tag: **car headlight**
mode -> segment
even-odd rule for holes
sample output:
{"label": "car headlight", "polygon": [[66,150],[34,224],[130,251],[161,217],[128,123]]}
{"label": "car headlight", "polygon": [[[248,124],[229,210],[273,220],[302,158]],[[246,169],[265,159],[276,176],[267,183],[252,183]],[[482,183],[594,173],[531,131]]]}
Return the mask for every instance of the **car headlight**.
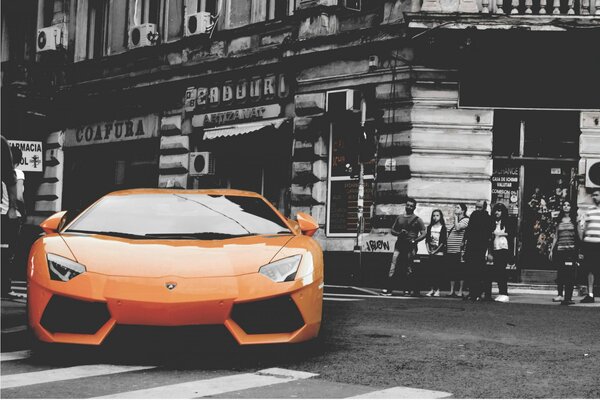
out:
{"label": "car headlight", "polygon": [[259,273],[267,277],[275,282],[285,282],[294,280],[302,257],[301,255],[297,255],[279,260],[263,266],[259,269]]}
{"label": "car headlight", "polygon": [[62,281],[66,282],[86,271],[85,266],[67,258],[63,257],[53,254],[48,253],[47,256],[48,266],[51,280]]}

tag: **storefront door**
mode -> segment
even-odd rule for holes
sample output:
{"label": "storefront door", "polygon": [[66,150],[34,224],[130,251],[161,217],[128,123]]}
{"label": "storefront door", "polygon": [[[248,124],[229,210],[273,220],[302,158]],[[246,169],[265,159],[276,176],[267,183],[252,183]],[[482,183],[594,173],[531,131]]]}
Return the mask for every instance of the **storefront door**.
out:
{"label": "storefront door", "polygon": [[501,110],[495,112],[494,129],[494,171],[492,179],[492,203],[503,202],[508,207],[511,217],[515,219],[520,232],[516,240],[516,257],[519,267],[523,269],[552,269],[549,254],[558,215],[564,202],[569,201],[576,205],[577,183],[575,177],[579,155],[579,113],[572,112],[508,111]]}

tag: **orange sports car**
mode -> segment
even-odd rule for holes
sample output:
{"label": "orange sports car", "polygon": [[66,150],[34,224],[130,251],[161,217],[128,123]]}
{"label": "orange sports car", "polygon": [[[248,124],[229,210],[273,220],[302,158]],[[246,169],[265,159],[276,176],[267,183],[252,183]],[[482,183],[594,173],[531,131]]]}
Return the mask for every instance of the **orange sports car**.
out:
{"label": "orange sports car", "polygon": [[320,330],[324,279],[322,249],[311,236],[319,227],[309,215],[298,212],[297,221],[287,219],[259,194],[236,190],[134,189],[110,193],[93,204],[69,223],[65,223],[65,212],[56,213],[40,225],[46,233],[32,245],[28,265],[28,323],[41,342],[99,345],[119,326],[173,326],[224,325],[239,344],[290,343],[305,341],[316,337]]}

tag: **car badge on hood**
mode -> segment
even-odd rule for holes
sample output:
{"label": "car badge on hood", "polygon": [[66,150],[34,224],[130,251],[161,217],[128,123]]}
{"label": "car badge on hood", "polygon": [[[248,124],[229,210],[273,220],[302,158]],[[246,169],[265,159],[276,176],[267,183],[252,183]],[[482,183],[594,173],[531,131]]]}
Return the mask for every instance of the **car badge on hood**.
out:
{"label": "car badge on hood", "polygon": [[168,290],[173,290],[177,285],[177,283],[173,282],[169,282],[165,283],[165,285]]}

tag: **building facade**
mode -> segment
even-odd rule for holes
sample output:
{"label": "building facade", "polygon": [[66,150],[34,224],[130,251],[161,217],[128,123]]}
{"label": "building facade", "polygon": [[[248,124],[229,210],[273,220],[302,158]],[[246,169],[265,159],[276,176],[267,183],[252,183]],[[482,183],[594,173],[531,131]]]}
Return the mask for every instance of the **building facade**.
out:
{"label": "building facade", "polygon": [[[521,229],[516,256],[522,268],[545,269],[552,208],[566,199],[578,202],[583,210],[589,201],[585,187],[600,184],[589,181],[588,169],[600,161],[600,56],[600,0],[358,0],[35,0],[2,2],[2,114],[4,135],[13,140],[37,140],[43,143],[44,172],[27,174],[31,225],[55,211],[81,209],[108,191],[134,187],[225,187],[249,189],[263,194],[290,218],[300,210],[315,216],[321,228],[316,235],[333,265],[347,266],[354,263],[357,246],[373,264],[386,265],[395,239],[388,233],[395,216],[402,213],[407,196],[418,200],[417,212],[427,223],[432,210],[440,207],[450,223],[454,204],[462,201],[470,206],[478,199],[505,203]],[[363,154],[363,187],[359,186],[357,154],[365,151],[357,137],[364,133],[361,123],[368,127],[368,140],[374,140],[373,154]],[[364,220],[358,229],[359,192],[364,206]],[[15,17],[30,12],[27,24],[17,25]]]}

